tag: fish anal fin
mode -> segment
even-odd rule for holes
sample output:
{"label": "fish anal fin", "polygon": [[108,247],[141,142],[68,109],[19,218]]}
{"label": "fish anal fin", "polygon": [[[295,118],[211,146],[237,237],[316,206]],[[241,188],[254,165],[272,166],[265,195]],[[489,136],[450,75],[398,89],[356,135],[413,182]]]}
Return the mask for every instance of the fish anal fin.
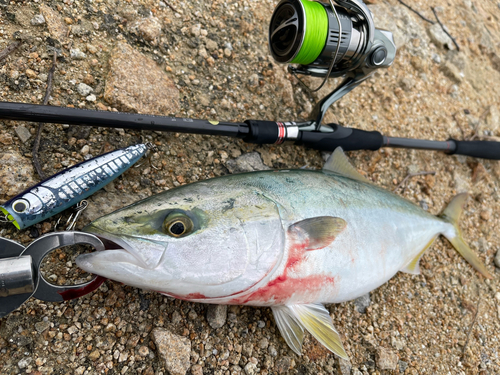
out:
{"label": "fish anal fin", "polygon": [[278,306],[272,306],[272,309],[274,317],[280,332],[288,345],[297,355],[301,356],[301,351],[304,335],[304,329],[302,325],[293,314],[287,306],[282,305]]}
{"label": "fish anal fin", "polygon": [[297,241],[304,242],[306,250],[315,250],[323,248],[331,244],[340,233],[346,228],[347,224],[345,220],[341,218],[328,216],[322,216],[320,217],[314,217],[297,222],[291,225],[288,229],[289,233],[295,236]]}
{"label": "fish anal fin", "polygon": [[320,342],[324,346],[335,354],[344,359],[348,359],[348,356],[343,347],[341,339],[337,331],[333,325],[332,319],[325,307],[321,304],[296,304],[294,305],[286,305],[286,306],[300,324]]}
{"label": "fish anal fin", "polygon": [[438,236],[436,236],[432,238],[418,254],[413,260],[402,269],[399,271],[406,273],[415,275],[419,275],[420,273],[420,269],[419,262],[423,255],[426,251],[434,242],[437,237]]}
{"label": "fish anal fin", "polygon": [[355,169],[355,168],[350,162],[344,153],[341,147],[337,147],[323,166],[323,170],[337,173],[346,177],[356,180],[370,183],[370,181]]}
{"label": "fish anal fin", "polygon": [[474,252],[470,248],[463,239],[458,223],[461,215],[462,209],[466,201],[468,196],[466,193],[456,195],[440,216],[445,221],[453,225],[454,229],[454,233],[442,233],[450,242],[460,255],[470,264],[485,277],[491,279],[492,277],[484,264]]}

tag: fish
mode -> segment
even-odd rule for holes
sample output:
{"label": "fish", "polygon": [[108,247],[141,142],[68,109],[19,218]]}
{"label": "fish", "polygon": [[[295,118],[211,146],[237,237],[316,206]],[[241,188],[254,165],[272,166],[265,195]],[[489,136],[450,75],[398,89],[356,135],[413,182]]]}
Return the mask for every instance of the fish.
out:
{"label": "fish", "polygon": [[419,260],[439,235],[445,236],[459,253],[485,277],[492,278],[487,268],[465,243],[458,226],[459,216],[467,197],[464,193],[455,197],[440,216],[433,216],[413,203],[373,184],[352,166],[341,149],[337,148],[321,170],[291,170],[263,171],[223,176],[174,188],[97,219],[84,229],[105,241],[107,250],[81,255],[75,261],[85,271],[140,288],[156,291],[172,297],[194,302],[217,304],[232,304],[271,307],[278,327],[285,341],[300,356],[306,330],[332,352],[344,359],[348,357],[330,314],[324,305],[352,300],[380,287],[399,271],[419,274]]}
{"label": "fish", "polygon": [[140,159],[150,147],[146,144],[138,144],[122,149],[109,152],[90,159],[63,170],[26,190],[0,206],[0,210],[3,215],[0,221],[10,222],[18,229],[24,229],[51,217],[80,202],[105,186],[126,171]]}

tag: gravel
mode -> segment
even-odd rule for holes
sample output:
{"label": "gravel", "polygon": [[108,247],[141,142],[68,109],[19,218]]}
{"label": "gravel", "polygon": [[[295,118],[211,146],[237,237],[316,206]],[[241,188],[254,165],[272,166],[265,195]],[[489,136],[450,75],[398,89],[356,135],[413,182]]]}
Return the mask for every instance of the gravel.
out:
{"label": "gravel", "polygon": [[[216,314],[221,308],[187,302],[107,281],[94,293],[74,301],[51,303],[30,299],[19,309],[0,320],[0,366],[2,374],[92,374],[97,373],[168,374],[174,363],[186,374],[337,374],[413,374],[500,373],[498,352],[500,324],[500,254],[500,163],[436,152],[387,148],[379,151],[348,152],[354,166],[381,188],[392,190],[411,172],[435,171],[437,175],[413,177],[397,193],[437,215],[455,194],[465,190],[470,194],[460,224],[464,237],[495,277],[485,281],[443,239],[438,239],[420,261],[421,275],[399,274],[370,293],[370,302],[360,314],[358,300],[328,306],[350,359],[350,365],[340,361],[307,333],[301,357],[291,352],[277,329],[270,308],[228,306],[226,319]],[[2,62],[0,92],[4,100],[41,104],[54,52],[59,54],[49,105],[235,121],[258,119],[291,121],[308,118],[315,102],[334,88],[338,80],[331,80],[317,93],[308,93],[294,76],[270,57],[267,44],[267,24],[277,2],[169,0],[169,4],[144,0],[127,3],[110,1],[2,2],[1,50],[21,35],[24,43]],[[461,46],[460,52],[431,39],[426,22],[394,0],[370,4],[377,27],[393,30],[399,50],[392,68],[376,73],[327,111],[326,121],[398,137],[433,139],[499,139],[500,55],[499,9],[496,3],[484,0],[458,2],[451,5],[443,0],[418,2],[418,10],[431,19],[431,6],[444,8],[439,17]],[[89,156],[150,140],[158,149],[94,196],[76,224],[78,230],[100,216],[167,189],[231,173],[265,169],[322,168],[322,153],[289,143],[282,145],[255,145],[224,137],[46,124],[39,153],[43,170],[48,176]],[[0,120],[0,198],[3,203],[40,180],[32,166],[31,151],[37,124]],[[60,217],[63,224],[70,215],[69,211],[20,232],[10,225],[0,223],[0,235],[28,245],[36,235],[52,230]],[[74,268],[74,252],[60,250],[50,255],[50,272],[58,281],[69,277],[67,269]],[[15,129],[25,128],[32,137],[23,141]],[[312,87],[320,84],[318,78],[300,77]],[[83,96],[77,89],[81,83],[93,89]],[[87,55],[81,60],[72,58],[71,49]],[[464,346],[474,317],[475,321],[464,355]],[[45,23],[31,24],[37,15],[43,16]],[[170,354],[159,348],[172,347]]]}

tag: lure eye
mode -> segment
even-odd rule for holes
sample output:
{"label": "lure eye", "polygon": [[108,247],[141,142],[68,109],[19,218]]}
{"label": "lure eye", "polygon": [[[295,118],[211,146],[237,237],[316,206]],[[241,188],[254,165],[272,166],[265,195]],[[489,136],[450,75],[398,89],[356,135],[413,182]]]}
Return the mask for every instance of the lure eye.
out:
{"label": "lure eye", "polygon": [[191,219],[185,214],[176,212],[177,213],[170,213],[166,218],[163,225],[164,232],[169,235],[173,237],[181,237],[191,233],[193,228],[193,223]]}
{"label": "lure eye", "polygon": [[30,206],[29,202],[27,200],[23,199],[20,199],[13,202],[12,206],[13,210],[17,213],[24,213]]}

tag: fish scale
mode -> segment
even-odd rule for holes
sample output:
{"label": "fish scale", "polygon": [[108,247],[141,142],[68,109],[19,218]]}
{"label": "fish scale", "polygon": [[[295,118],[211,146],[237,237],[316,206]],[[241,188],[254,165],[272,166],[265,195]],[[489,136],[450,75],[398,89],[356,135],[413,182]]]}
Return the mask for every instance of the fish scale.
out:
{"label": "fish scale", "polygon": [[[339,336],[323,303],[336,303],[354,299],[380,286],[400,271],[414,274],[419,272],[418,260],[437,236],[443,234],[469,262],[486,277],[491,277],[483,264],[464,242],[457,224],[466,195],[457,195],[440,217],[431,215],[414,204],[371,183],[351,166],[341,149],[336,149],[321,171],[299,170],[265,171],[225,176],[179,187],[141,201],[94,221],[84,230],[114,243],[113,249],[79,256],[76,264],[86,271],[128,284],[194,302],[267,306],[272,308],[279,329],[286,342],[299,355],[306,330],[330,350],[343,358],[347,358]],[[177,233],[170,231],[174,223]]]}

